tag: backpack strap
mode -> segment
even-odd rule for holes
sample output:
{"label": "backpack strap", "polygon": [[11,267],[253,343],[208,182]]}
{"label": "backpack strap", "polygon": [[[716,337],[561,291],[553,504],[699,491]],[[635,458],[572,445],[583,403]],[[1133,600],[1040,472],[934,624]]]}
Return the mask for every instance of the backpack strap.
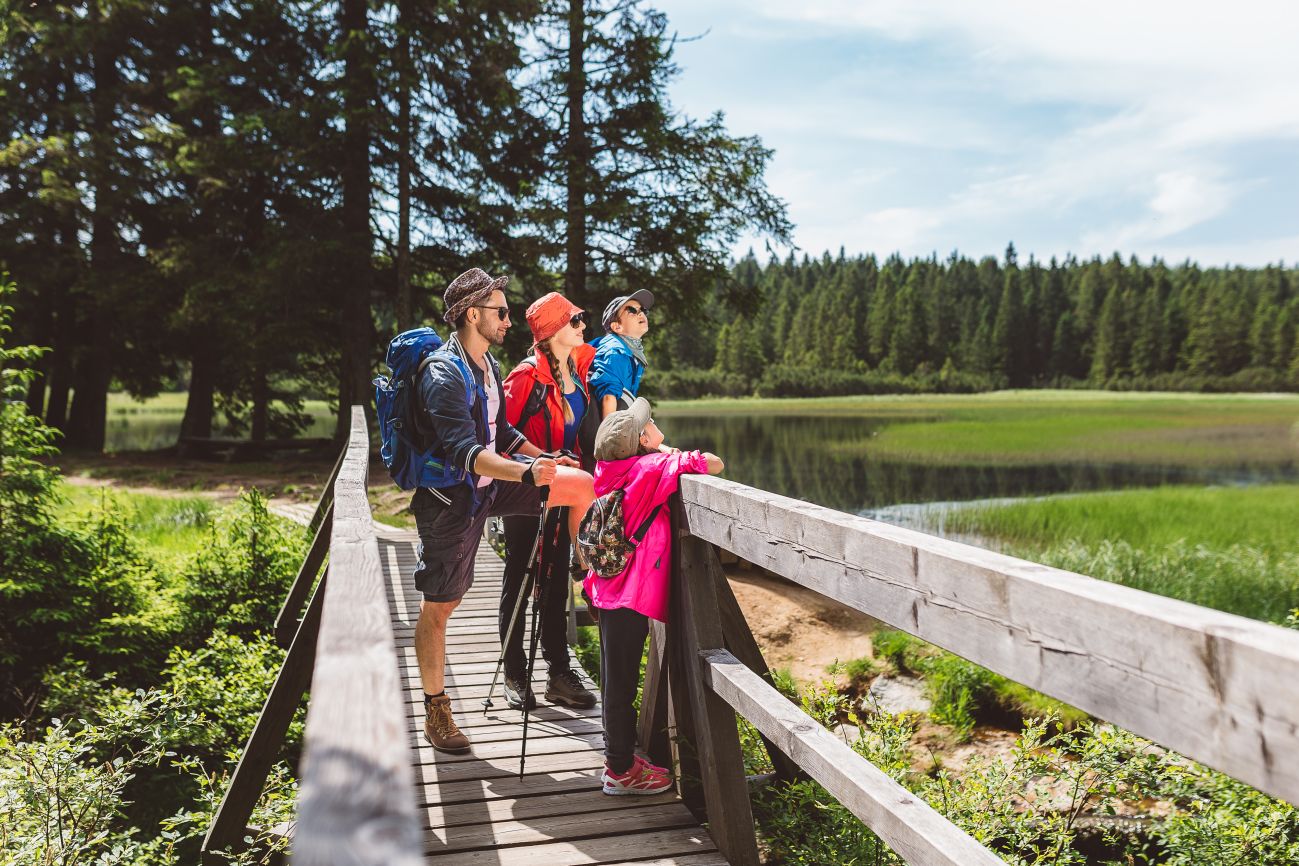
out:
{"label": "backpack strap", "polygon": [[662,502],[659,505],[655,506],[633,535],[632,539],[638,543],[642,541],[648,530],[656,517],[662,508]]}
{"label": "backpack strap", "polygon": [[[545,405],[545,386],[534,377],[534,383],[526,401],[519,419],[515,424],[516,429],[521,429],[533,417],[544,410],[547,421],[549,421],[549,412]],[[527,365],[536,368],[536,357],[530,356],[520,361],[519,366]]]}

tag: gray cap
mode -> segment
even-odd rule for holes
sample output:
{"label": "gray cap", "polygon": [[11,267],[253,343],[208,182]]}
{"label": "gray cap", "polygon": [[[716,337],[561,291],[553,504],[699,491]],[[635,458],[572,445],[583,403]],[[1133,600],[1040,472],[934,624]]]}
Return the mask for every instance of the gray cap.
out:
{"label": "gray cap", "polygon": [[647,310],[652,308],[655,300],[653,293],[644,289],[634,291],[628,295],[615,297],[605,308],[602,317],[602,326],[606,332],[610,332],[610,326],[623,306],[627,303],[634,300]]}
{"label": "gray cap", "polygon": [[629,409],[614,411],[604,418],[596,432],[594,455],[595,459],[601,461],[619,460],[635,455],[638,451],[640,434],[651,419],[651,406],[647,400],[638,397],[633,402]]}

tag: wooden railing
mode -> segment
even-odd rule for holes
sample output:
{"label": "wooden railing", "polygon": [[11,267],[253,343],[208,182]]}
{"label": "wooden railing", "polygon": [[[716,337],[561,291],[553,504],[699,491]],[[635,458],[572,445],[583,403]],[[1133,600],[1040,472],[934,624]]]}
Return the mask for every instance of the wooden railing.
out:
{"label": "wooden railing", "polygon": [[[815,778],[909,864],[992,865],[1003,861],[848,747],[777,692],[720,565],[719,548],[1288,801],[1299,802],[1299,633],[768,493],[718,478],[689,476],[672,503],[675,579],[669,627],[654,623],[641,705],[640,740],[655,761],[676,766],[682,797],[708,825],[718,847],[733,865],[757,864],[758,856],[736,721],[738,711],[762,733],[779,779]],[[315,539],[275,626],[277,637],[290,650],[203,845],[205,857],[242,843],[253,807],[303,693],[311,687],[292,861],[299,864],[413,864],[419,861],[420,833],[409,741],[377,542],[366,495],[369,446],[364,414],[354,406],[350,438],[313,519]],[[328,551],[328,571],[316,581]]]}
{"label": "wooden railing", "polygon": [[758,863],[734,716],[738,711],[765,736],[781,776],[802,771],[822,784],[908,863],[963,865],[1001,863],[998,858],[824,729],[772,688],[720,568],[719,547],[770,571],[1290,802],[1299,802],[1299,633],[776,495],[717,478],[685,477],[674,509],[676,577],[671,625],[653,630],[640,729],[653,757],[677,760],[683,797],[707,819],[716,843],[732,864]]}
{"label": "wooden railing", "polygon": [[[369,440],[363,408],[354,406],[348,440],[312,518],[313,542],[275,623],[276,638],[289,651],[202,846],[205,862],[225,862],[216,852],[244,847],[248,820],[305,691],[310,688],[296,825],[292,830],[292,859],[295,864],[414,864],[420,862],[420,823],[417,817],[413,765],[380,556],[367,497]],[[328,553],[328,571],[316,581]],[[310,594],[305,613],[299,622],[298,613]]]}

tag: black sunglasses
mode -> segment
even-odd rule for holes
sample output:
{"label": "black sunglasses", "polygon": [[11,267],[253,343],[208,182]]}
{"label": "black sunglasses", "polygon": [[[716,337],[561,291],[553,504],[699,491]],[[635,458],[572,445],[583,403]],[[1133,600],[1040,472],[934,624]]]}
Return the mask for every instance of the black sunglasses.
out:
{"label": "black sunglasses", "polygon": [[580,311],[580,312],[571,317],[568,324],[572,327],[577,328],[587,323],[588,319],[586,311]]}
{"label": "black sunglasses", "polygon": [[503,321],[509,318],[510,312],[508,306],[502,306],[498,307],[479,305],[474,305],[475,308],[487,310],[496,310],[499,321]]}
{"label": "black sunglasses", "polygon": [[648,317],[648,310],[644,308],[631,305],[626,305],[623,309],[624,312],[634,316],[643,314]]}

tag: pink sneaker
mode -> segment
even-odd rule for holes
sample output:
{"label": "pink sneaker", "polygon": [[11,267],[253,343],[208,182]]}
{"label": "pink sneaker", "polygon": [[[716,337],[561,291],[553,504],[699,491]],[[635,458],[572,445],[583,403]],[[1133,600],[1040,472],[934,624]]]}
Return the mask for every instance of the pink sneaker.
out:
{"label": "pink sneaker", "polygon": [[639,755],[634,755],[634,764],[640,765],[647,769],[652,774],[670,777],[670,774],[667,768],[658,766],[651,763]]}
{"label": "pink sneaker", "polygon": [[635,761],[625,774],[620,775],[613,773],[607,764],[602,773],[603,793],[610,795],[649,795],[661,793],[671,788],[671,781],[667,776],[658,774],[650,770],[648,763]]}

